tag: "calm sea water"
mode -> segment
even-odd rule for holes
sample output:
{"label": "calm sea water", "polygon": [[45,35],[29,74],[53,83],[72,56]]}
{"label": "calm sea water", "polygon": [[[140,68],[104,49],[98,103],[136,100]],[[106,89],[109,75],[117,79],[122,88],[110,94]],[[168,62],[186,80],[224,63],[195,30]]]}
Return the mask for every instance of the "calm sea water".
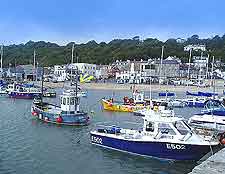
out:
{"label": "calm sea water", "polygon": [[[92,173],[103,174],[128,174],[141,174],[146,173],[151,174],[181,174],[190,172],[197,163],[181,162],[175,162],[161,161],[157,159],[139,157],[124,153],[104,149],[90,144],[89,136],[89,132],[95,127],[96,123],[103,122],[121,123],[134,122],[141,123],[141,118],[128,113],[115,113],[102,111],[99,101],[102,97],[115,95],[122,98],[125,95],[129,95],[129,92],[119,91],[113,94],[112,91],[88,90],[88,98],[82,98],[82,108],[89,111],[93,110],[95,112],[91,116],[92,121],[91,125],[84,127],[72,127],[60,126],[44,123],[37,120],[33,119],[30,113],[31,104],[32,100],[17,100],[1,97],[0,102],[1,109],[0,116],[0,174],[8,174],[12,173],[25,174],[38,174],[42,173],[55,174],[72,174],[77,173],[88,174]],[[176,113],[188,118],[194,113],[199,112],[199,109],[187,108],[174,110]],[[52,102],[59,104],[59,99],[47,99]]]}

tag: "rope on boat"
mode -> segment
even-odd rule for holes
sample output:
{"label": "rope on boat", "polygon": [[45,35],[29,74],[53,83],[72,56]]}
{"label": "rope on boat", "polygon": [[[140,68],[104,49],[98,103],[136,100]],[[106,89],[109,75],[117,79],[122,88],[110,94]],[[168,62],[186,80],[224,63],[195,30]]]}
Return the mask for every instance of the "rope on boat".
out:
{"label": "rope on boat", "polygon": [[214,154],[213,151],[212,147],[210,143],[210,140],[209,142],[211,153],[212,156]]}

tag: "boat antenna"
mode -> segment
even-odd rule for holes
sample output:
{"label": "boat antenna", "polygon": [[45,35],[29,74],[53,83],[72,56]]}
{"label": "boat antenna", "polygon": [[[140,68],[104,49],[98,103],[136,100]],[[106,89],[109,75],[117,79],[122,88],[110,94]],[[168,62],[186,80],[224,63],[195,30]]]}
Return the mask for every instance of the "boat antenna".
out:
{"label": "boat antenna", "polygon": [[[190,79],[190,71],[191,61],[192,53],[192,49],[191,47],[189,54],[189,59],[188,64],[189,62],[188,67],[188,77],[187,77],[189,81]],[[187,87],[189,85],[187,82]]]}
{"label": "boat antenna", "polygon": [[42,66],[41,80],[41,103],[43,103],[43,88],[44,74],[44,66]]}
{"label": "boat antenna", "polygon": [[[33,74],[33,79],[34,81],[36,67],[36,53],[34,48],[33,57],[33,69],[34,67]],[[36,73],[36,77],[37,79],[37,75]]]}
{"label": "boat antenna", "polygon": [[214,65],[214,61],[215,59],[213,55],[212,62],[211,75],[211,87],[213,84],[212,85],[213,82],[213,77]]}
{"label": "boat antenna", "polygon": [[[151,101],[152,97],[152,93],[151,80],[151,74],[149,80],[150,87],[149,91],[150,89],[149,93],[150,91],[150,96],[149,97]],[[151,62],[150,64],[150,71],[151,69]]]}
{"label": "boat antenna", "polygon": [[71,86],[72,84],[72,78],[73,68],[73,64],[74,50],[74,44],[72,45],[71,56],[71,80],[70,78],[71,82]]}
{"label": "boat antenna", "polygon": [[208,79],[208,75],[209,65],[208,66],[209,62],[209,57],[210,59],[209,53],[207,59],[206,74],[206,79]]}

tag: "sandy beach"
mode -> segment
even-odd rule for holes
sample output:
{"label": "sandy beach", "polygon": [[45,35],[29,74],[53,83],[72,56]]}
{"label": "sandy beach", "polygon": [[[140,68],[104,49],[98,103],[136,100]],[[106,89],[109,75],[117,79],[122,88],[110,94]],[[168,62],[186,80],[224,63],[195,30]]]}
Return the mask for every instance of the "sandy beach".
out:
{"label": "sandy beach", "polygon": [[[136,89],[140,91],[151,91],[149,90],[156,91],[165,91],[176,92],[193,91],[191,92],[200,91],[205,91],[209,92],[209,91],[213,92],[213,87],[206,87],[186,86],[182,86],[166,85],[162,85],[154,84],[150,86],[151,85],[145,84],[137,84],[135,85],[135,89]],[[87,89],[106,90],[131,90],[134,86],[133,84],[127,84],[107,83],[96,83],[92,82],[94,83],[85,83],[81,84],[81,86],[83,89]],[[44,82],[44,87],[57,88],[62,88],[68,86],[64,83],[60,82],[61,83]],[[215,92],[222,93],[224,89],[224,84],[223,80],[217,80],[216,83],[215,88]],[[40,83],[42,82],[38,82],[38,85],[42,84]]]}

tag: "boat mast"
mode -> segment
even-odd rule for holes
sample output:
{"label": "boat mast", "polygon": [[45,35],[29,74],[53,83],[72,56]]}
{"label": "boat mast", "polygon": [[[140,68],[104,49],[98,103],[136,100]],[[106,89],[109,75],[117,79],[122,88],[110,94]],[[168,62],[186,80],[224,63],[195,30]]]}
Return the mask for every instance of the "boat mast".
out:
{"label": "boat mast", "polygon": [[[151,74],[150,77],[150,103],[152,99],[152,94],[151,81]],[[151,62],[150,64],[150,73],[151,71]]]}
{"label": "boat mast", "polygon": [[159,86],[160,84],[162,72],[162,68],[163,58],[164,50],[164,46],[162,46],[161,54],[160,65],[159,79]]}
{"label": "boat mast", "polygon": [[188,67],[188,80],[190,80],[190,69],[191,61],[192,53],[192,49],[190,49],[189,55],[189,59],[188,64],[189,62]]}
{"label": "boat mast", "polygon": [[74,50],[74,44],[72,45],[71,56],[71,77],[70,81],[71,79],[71,85],[72,83],[72,75],[73,71],[72,73],[73,69],[73,64]]}
{"label": "boat mast", "polygon": [[[33,69],[34,67],[33,76],[33,81],[35,76],[34,73],[35,75],[36,65],[36,53],[34,48],[33,57]],[[37,75],[37,74],[36,73],[36,75]],[[36,78],[37,78],[37,77],[36,76]]]}
{"label": "boat mast", "polygon": [[206,67],[206,79],[208,79],[208,73],[209,65],[208,67],[209,61],[209,54],[208,54]]}
{"label": "boat mast", "polygon": [[3,74],[3,43],[1,46],[1,78]]}
{"label": "boat mast", "polygon": [[213,78],[214,64],[214,57],[213,55],[212,62],[211,75],[211,87],[213,84]]}

